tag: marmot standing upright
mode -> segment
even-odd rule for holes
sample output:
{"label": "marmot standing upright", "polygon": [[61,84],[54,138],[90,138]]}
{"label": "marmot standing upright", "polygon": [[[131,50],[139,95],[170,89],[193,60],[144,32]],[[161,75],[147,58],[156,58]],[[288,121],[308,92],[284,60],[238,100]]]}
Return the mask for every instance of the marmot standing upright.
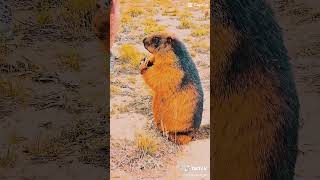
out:
{"label": "marmot standing upright", "polygon": [[213,180],[293,180],[297,153],[297,139],[299,123],[299,104],[286,49],[284,45],[280,29],[273,17],[271,10],[264,0],[214,0],[211,4],[212,15],[211,20],[211,68],[211,116],[213,123]]}
{"label": "marmot standing upright", "polygon": [[201,122],[203,109],[203,92],[198,72],[194,63],[186,48],[182,42],[172,36],[165,34],[156,34],[144,39],[143,42],[145,47],[153,56],[152,58],[143,62],[140,67],[141,73],[146,83],[154,92],[153,101],[153,106],[154,124],[162,131],[169,133],[169,140],[173,141],[178,144],[185,144],[191,141],[192,137],[191,133],[193,129],[199,128]]}

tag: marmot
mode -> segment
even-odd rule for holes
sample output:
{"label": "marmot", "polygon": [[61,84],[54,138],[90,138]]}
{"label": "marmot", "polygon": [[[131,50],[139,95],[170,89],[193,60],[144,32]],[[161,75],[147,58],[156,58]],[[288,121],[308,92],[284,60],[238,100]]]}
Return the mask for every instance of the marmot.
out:
{"label": "marmot", "polygon": [[191,132],[195,129],[199,128],[201,122],[203,109],[203,91],[198,72],[194,63],[186,48],[182,42],[176,38],[167,34],[164,33],[160,34],[156,34],[146,38],[143,41],[144,46],[152,55],[151,59],[144,60],[140,66],[141,73],[145,82],[154,92],[153,101],[153,108],[154,123],[162,132],[168,132],[170,140],[178,144],[186,144],[192,140],[192,136]]}
{"label": "marmot", "polygon": [[286,49],[283,42],[281,30],[273,17],[271,9],[264,0],[214,0],[211,4],[211,69],[211,117],[213,125],[212,137],[213,141],[213,180],[293,180],[297,153],[297,142],[299,123],[299,103]]}
{"label": "marmot", "polygon": [[120,5],[118,0],[103,0],[104,3],[98,2],[97,3],[97,9],[95,15],[93,19],[93,24],[95,33],[101,42],[104,48],[107,52],[109,52],[115,40],[116,35],[120,25]]}

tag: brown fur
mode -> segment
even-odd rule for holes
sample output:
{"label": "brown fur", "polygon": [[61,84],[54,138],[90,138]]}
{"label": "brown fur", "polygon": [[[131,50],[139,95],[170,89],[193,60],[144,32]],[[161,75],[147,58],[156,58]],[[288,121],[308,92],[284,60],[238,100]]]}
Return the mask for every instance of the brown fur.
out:
{"label": "brown fur", "polygon": [[98,38],[99,39],[102,46],[106,52],[109,52],[110,46],[109,42],[110,40],[109,33],[110,35],[110,30],[109,25],[110,27],[109,17],[110,9],[108,8],[103,8],[97,5],[98,6],[94,17],[93,20],[93,29],[95,33],[95,34]]}
{"label": "brown fur", "polygon": [[115,40],[117,32],[120,26],[120,5],[118,0],[104,0],[103,3],[97,1],[97,7],[95,15],[93,19],[93,28],[95,33],[103,47],[106,52],[109,52]]}
{"label": "brown fur", "polygon": [[[197,73],[194,64],[186,66],[192,66],[192,71],[185,71],[181,65],[181,58],[186,54],[179,54],[173,46],[183,46],[176,38],[165,34],[161,34],[159,35],[154,35],[149,37],[144,40],[144,44],[146,48],[153,56],[151,59],[143,61],[140,67],[141,72],[146,83],[154,92],[153,105],[154,124],[162,131],[169,132],[169,140],[170,140],[179,144],[185,144],[191,141],[192,137],[187,133],[199,127],[201,119],[202,109],[202,99],[203,97],[202,88],[199,88],[200,82],[199,78],[186,78],[192,76],[188,73]],[[153,41],[156,36],[160,42],[158,48]],[[190,56],[186,56],[188,63],[193,63]]]}
{"label": "brown fur", "polygon": [[263,0],[252,1],[246,0],[223,0],[213,2],[211,23],[212,37],[211,41],[212,47],[211,60],[211,113],[213,124],[213,179],[222,180],[292,180],[294,176],[294,169],[297,152],[297,140],[299,109],[299,105],[285,47],[281,38],[281,33],[271,14],[270,10]]}

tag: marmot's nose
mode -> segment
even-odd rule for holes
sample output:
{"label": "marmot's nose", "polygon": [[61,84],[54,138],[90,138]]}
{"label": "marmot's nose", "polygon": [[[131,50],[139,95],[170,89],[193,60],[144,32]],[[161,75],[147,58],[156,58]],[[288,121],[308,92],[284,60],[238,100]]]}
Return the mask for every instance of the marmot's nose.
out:
{"label": "marmot's nose", "polygon": [[146,43],[147,38],[144,38],[143,40],[143,44],[147,44]]}

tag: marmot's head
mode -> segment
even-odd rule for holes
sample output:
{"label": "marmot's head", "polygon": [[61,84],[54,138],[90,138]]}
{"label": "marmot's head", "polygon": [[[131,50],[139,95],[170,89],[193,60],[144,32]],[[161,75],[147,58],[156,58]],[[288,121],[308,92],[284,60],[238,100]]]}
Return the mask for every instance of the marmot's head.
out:
{"label": "marmot's head", "polygon": [[172,44],[175,39],[173,36],[166,34],[162,33],[164,34],[155,34],[147,37],[143,39],[143,42],[144,46],[150,53],[154,54],[161,53],[165,53],[169,51],[172,51]]}

